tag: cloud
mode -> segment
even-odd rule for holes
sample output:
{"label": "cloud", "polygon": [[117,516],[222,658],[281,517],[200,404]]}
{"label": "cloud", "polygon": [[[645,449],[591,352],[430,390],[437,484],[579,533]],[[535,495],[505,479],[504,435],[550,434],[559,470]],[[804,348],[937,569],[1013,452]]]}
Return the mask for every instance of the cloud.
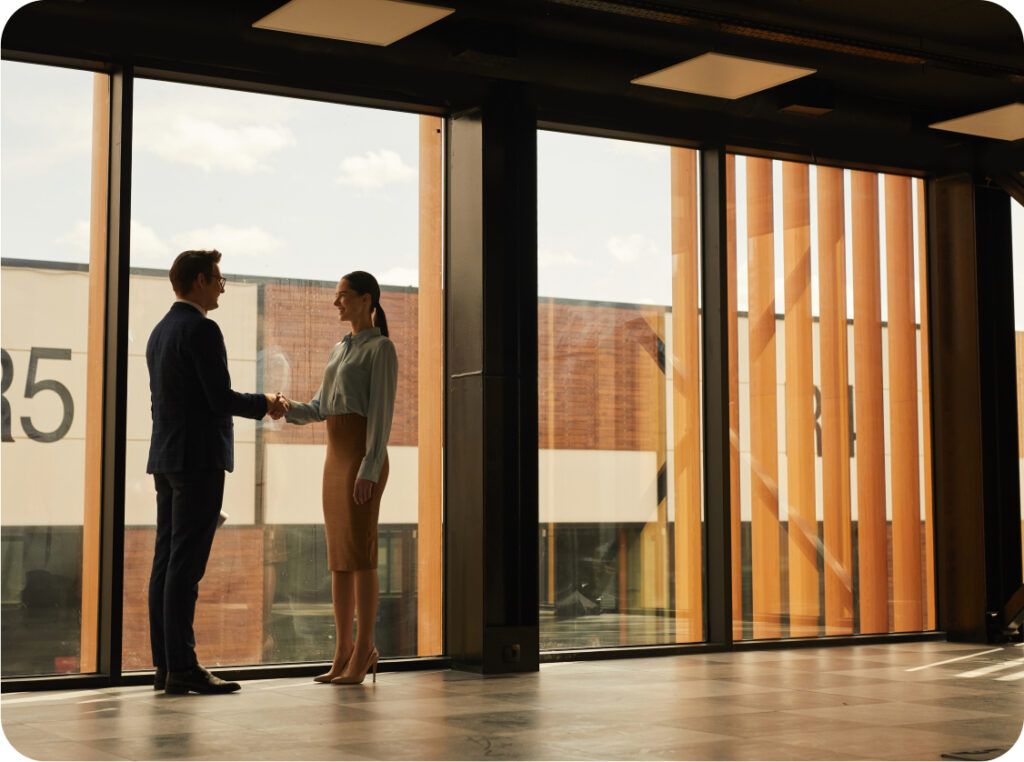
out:
{"label": "cloud", "polygon": [[[133,263],[144,261],[169,266],[172,249],[152,228],[134,219],[130,223],[131,257]],[[87,261],[90,255],[90,223],[85,220],[78,220],[71,230],[55,239],[56,243],[65,246]]]}
{"label": "cloud", "polygon": [[397,286],[418,286],[418,269],[401,267],[393,267],[377,275],[379,284]]}
{"label": "cloud", "polygon": [[136,130],[136,144],[140,149],[148,151],[167,161],[193,166],[208,172],[216,170],[248,174],[271,170],[268,158],[295,142],[294,137],[289,129],[279,123],[259,124],[249,122],[235,123],[245,115],[224,115],[221,122],[209,117],[200,117],[185,113],[161,115],[150,111]]}
{"label": "cloud", "polygon": [[379,151],[369,151],[364,155],[347,157],[341,161],[337,183],[360,188],[379,188],[389,184],[407,182],[417,177],[417,170],[404,162],[401,156],[395,151],[383,149]]}
{"label": "cloud", "polygon": [[585,262],[576,256],[574,252],[567,250],[558,250],[541,247],[538,250],[538,269],[544,269],[573,266],[585,265]]}
{"label": "cloud", "polygon": [[70,231],[54,239],[55,243],[68,247],[72,251],[81,256],[88,258],[90,245],[90,223],[86,220],[78,220]]}
{"label": "cloud", "polygon": [[608,239],[607,248],[610,254],[618,261],[625,264],[633,263],[643,258],[658,257],[661,253],[661,249],[653,240],[639,233],[635,233],[624,237],[614,236]]}
{"label": "cloud", "polygon": [[211,227],[194,229],[174,236],[172,240],[179,251],[192,248],[209,249],[216,249],[227,255],[234,257],[240,256],[257,258],[275,254],[281,250],[284,244],[282,241],[258,226],[238,228],[218,223]]}
{"label": "cloud", "polygon": [[131,246],[131,259],[133,263],[144,261],[158,264],[165,267],[170,267],[173,252],[171,247],[159,237],[153,229],[144,224],[133,219],[130,226]]}

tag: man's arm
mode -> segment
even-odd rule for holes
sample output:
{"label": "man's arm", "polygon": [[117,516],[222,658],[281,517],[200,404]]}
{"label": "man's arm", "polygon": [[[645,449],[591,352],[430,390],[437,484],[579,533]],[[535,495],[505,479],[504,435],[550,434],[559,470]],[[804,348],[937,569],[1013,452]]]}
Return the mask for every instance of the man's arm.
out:
{"label": "man's arm", "polygon": [[237,393],[231,389],[227,360],[226,349],[221,331],[216,322],[207,319],[202,321],[197,327],[193,335],[193,354],[196,370],[205,396],[209,405],[215,412],[256,419],[262,418],[274,409],[272,402],[274,395]]}

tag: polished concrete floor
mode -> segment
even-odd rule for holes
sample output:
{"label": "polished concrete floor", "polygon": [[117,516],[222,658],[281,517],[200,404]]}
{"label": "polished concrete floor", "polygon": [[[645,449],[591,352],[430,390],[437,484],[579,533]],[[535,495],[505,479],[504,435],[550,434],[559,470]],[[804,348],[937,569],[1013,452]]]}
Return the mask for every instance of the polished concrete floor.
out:
{"label": "polished concrete floor", "polygon": [[[377,683],[354,687],[323,685],[295,678],[245,682],[240,693],[226,696],[168,696],[145,686],[66,692],[4,694],[0,703],[0,719],[9,742],[26,757],[43,760],[273,759],[277,760],[464,759],[595,760],[844,760],[993,759],[1016,743],[1024,723],[1024,648],[922,642],[901,644],[724,653],[544,665],[539,673],[489,678],[449,671],[380,673]],[[1023,741],[1006,759],[1024,759]]]}

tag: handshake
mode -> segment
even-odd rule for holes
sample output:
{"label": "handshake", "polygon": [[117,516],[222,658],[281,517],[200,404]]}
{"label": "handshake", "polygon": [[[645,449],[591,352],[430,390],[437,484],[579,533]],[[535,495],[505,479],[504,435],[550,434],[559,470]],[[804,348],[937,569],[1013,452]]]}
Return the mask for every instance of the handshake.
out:
{"label": "handshake", "polygon": [[290,408],[290,401],[279,392],[275,394],[266,393],[267,405],[267,414],[275,421],[281,419]]}

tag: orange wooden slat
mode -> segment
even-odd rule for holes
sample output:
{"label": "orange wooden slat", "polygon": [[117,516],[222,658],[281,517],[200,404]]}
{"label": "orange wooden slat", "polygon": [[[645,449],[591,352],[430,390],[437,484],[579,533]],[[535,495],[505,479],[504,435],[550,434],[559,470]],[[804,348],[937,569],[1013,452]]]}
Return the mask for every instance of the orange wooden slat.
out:
{"label": "orange wooden slat", "polygon": [[672,357],[674,505],[675,509],[674,540],[676,633],[678,642],[695,642],[703,639],[701,491],[701,442],[700,357],[698,307],[698,288],[699,268],[697,226],[697,152],[691,149],[671,148],[672,239]]}
{"label": "orange wooden slat", "polygon": [[916,218],[917,234],[918,288],[920,308],[919,342],[920,346],[920,380],[922,399],[922,418],[923,468],[924,472],[923,493],[925,516],[924,536],[925,548],[925,582],[926,612],[925,627],[930,630],[936,628],[934,546],[932,482],[930,378],[928,317],[927,262],[925,199],[925,187],[923,179],[915,179],[918,200]]}
{"label": "orange wooden slat", "polygon": [[740,448],[738,315],[737,302],[737,252],[735,158],[731,153],[726,155],[727,269],[728,351],[730,486],[731,558],[731,589],[733,632],[733,640],[741,640],[743,631],[742,577]]}
{"label": "orange wooden slat", "polygon": [[754,638],[775,638],[781,636],[781,575],[779,543],[777,399],[776,323],[775,310],[772,161],[748,156],[746,160],[747,200],[749,335],[751,466],[751,538]]}
{"label": "orange wooden slat", "polygon": [[802,163],[782,162],[785,296],[785,409],[786,419],[788,563],[790,636],[817,636],[819,612],[818,592],[816,495],[815,490],[815,438],[811,287],[809,166]]}
{"label": "orange wooden slat", "polygon": [[818,166],[816,170],[820,291],[821,408],[825,594],[825,634],[845,634],[853,632],[852,524],[850,481],[850,432],[848,386],[848,335],[846,278],[844,178],[842,169]]}
{"label": "orange wooden slat", "polygon": [[442,263],[442,119],[421,115],[419,133],[419,255],[418,322],[418,431],[417,648],[420,655],[440,654],[443,650],[442,611],[442,485],[443,403],[444,382],[443,371],[443,300],[441,275]]}
{"label": "orange wooden slat", "polygon": [[919,448],[916,327],[914,301],[914,261],[912,227],[912,202],[910,178],[904,176],[884,175],[886,232],[889,382],[889,424],[891,448],[891,463],[893,590],[893,627],[895,631],[915,631],[923,628],[922,551],[922,529],[919,478]]}
{"label": "orange wooden slat", "polygon": [[87,345],[84,499],[82,564],[81,635],[79,671],[85,673],[97,672],[100,568],[100,532],[102,493],[103,398],[106,297],[109,133],[109,114],[110,110],[109,77],[104,74],[94,74],[93,81],[92,150],[90,219],[90,247]]}
{"label": "orange wooden slat", "polygon": [[877,174],[853,171],[851,176],[854,300],[855,430],[856,434],[857,504],[860,632],[865,633],[888,632],[888,575],[884,440],[879,239],[879,207]]}

